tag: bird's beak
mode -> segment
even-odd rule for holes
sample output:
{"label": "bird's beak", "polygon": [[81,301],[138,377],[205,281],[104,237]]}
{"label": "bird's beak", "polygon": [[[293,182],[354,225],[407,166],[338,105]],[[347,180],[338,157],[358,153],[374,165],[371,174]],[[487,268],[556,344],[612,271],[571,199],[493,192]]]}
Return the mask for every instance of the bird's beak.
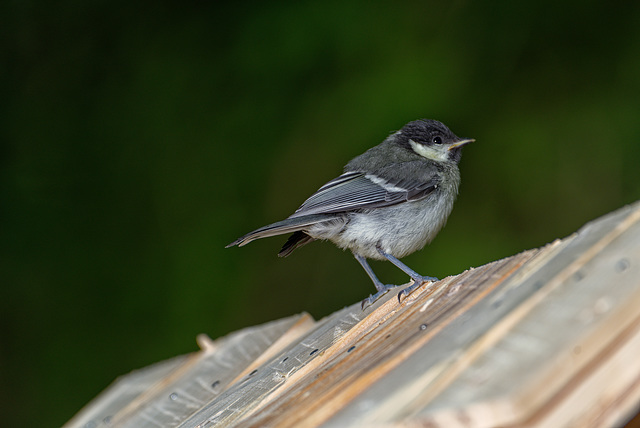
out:
{"label": "bird's beak", "polygon": [[467,144],[475,141],[475,139],[463,139],[449,146],[448,151],[458,148]]}

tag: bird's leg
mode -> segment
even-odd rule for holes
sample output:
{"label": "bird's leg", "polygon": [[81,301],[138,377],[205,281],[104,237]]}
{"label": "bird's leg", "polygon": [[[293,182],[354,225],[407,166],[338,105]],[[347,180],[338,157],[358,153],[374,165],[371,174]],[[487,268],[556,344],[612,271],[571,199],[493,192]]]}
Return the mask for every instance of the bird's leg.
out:
{"label": "bird's leg", "polygon": [[361,265],[373,282],[375,286],[378,291],[376,294],[372,295],[363,300],[361,304],[362,310],[366,309],[367,307],[371,305],[390,290],[390,289],[395,287],[395,285],[385,285],[379,280],[366,260],[366,258],[358,254],[354,253],[354,257]]}
{"label": "bird's leg", "polygon": [[394,256],[386,252],[380,247],[378,245],[377,250],[378,252],[389,261],[408,275],[413,281],[412,285],[402,290],[398,294],[398,301],[401,302],[402,298],[408,296],[412,292],[418,287],[427,281],[434,282],[438,281],[438,278],[426,276],[422,276],[407,266]]}

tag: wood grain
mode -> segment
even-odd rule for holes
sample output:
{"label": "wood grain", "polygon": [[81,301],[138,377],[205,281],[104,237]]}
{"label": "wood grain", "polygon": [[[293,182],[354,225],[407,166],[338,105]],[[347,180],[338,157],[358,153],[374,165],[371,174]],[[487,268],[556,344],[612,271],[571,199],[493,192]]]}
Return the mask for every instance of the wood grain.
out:
{"label": "wood grain", "polygon": [[201,351],[135,372],[118,380],[65,426],[172,427],[477,427],[618,426],[632,416],[640,404],[640,290],[640,202],[593,221],[565,239],[422,286],[399,304],[393,291],[362,312],[359,301],[317,322],[304,314],[241,331],[215,341],[200,336]]}

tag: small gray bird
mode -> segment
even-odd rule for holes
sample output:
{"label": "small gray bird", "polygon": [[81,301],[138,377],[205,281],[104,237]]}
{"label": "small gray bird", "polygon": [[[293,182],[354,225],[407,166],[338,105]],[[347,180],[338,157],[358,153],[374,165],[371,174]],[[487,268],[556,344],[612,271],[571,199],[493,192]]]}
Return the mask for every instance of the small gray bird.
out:
{"label": "small gray bird", "polygon": [[362,301],[363,310],[396,285],[385,285],[377,278],[366,259],[388,260],[408,275],[414,282],[398,294],[398,301],[426,281],[437,281],[437,278],[421,276],[403,263],[399,259],[421,249],[432,240],[445,224],[457,196],[460,179],[458,164],[461,157],[461,147],[475,140],[459,138],[439,121],[422,119],[410,122],[379,144],[353,159],[345,166],[343,174],[325,184],[286,219],[257,229],[239,238],[227,246],[242,246],[256,239],[288,233],[292,233],[278,254],[284,258],[298,248],[316,239],[331,241],[342,249],[349,249],[374,283],[378,293]]}

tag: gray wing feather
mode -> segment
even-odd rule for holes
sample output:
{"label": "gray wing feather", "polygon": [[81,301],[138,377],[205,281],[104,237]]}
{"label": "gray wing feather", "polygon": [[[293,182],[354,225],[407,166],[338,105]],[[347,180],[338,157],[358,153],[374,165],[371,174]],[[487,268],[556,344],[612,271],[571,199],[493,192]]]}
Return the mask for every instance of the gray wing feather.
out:
{"label": "gray wing feather", "polygon": [[242,246],[254,240],[262,238],[284,234],[302,230],[311,225],[330,220],[336,216],[333,215],[310,215],[305,217],[301,217],[294,219],[290,218],[271,224],[264,226],[249,233],[239,238],[225,247],[228,248],[235,245]]}
{"label": "gray wing feather", "polygon": [[422,199],[438,187],[438,177],[434,173],[425,181],[399,180],[385,179],[373,174],[368,174],[360,172],[348,172],[327,183],[303,203],[290,218],[294,218],[317,214],[324,214],[345,212],[369,208],[376,208],[394,205],[401,202]]}

